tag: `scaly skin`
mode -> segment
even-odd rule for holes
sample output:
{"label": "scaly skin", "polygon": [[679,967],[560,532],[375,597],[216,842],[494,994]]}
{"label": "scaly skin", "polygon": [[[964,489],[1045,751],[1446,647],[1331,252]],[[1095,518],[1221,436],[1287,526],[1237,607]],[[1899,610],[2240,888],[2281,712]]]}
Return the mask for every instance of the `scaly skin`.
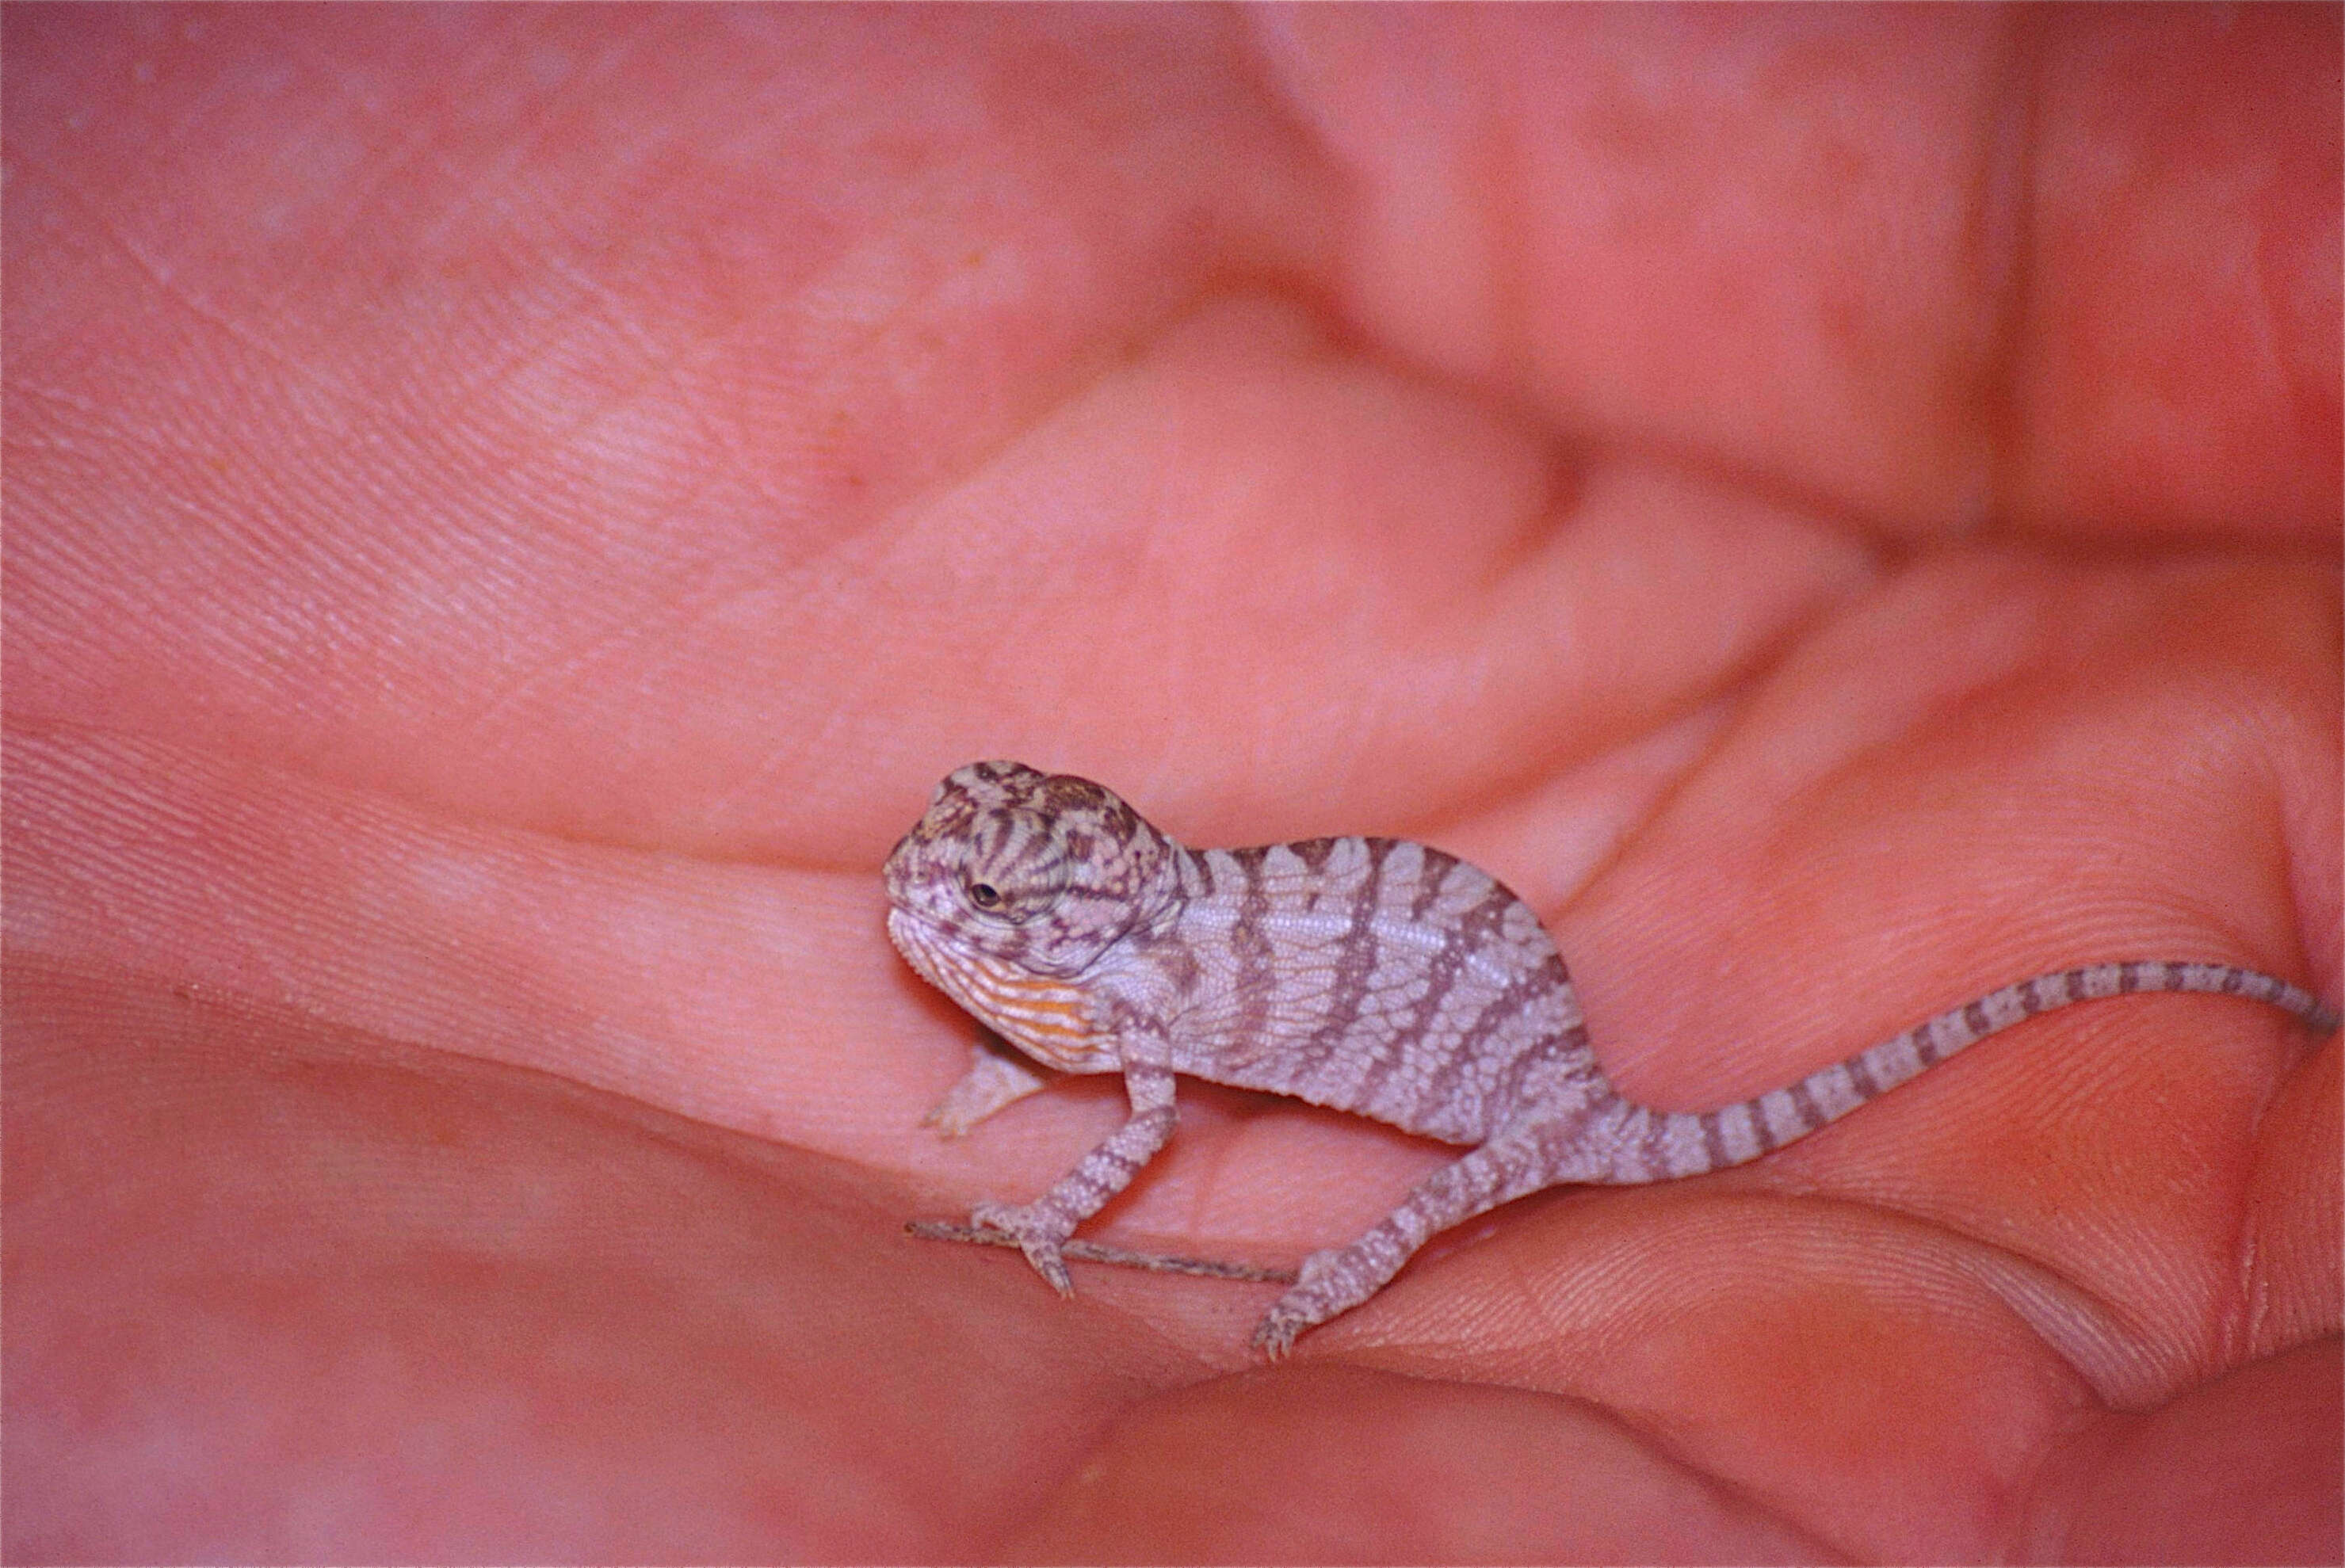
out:
{"label": "scaly skin", "polygon": [[[1032,1203],[980,1202],[970,1223],[1013,1239],[1035,1269],[1063,1295],[1073,1289],[1061,1254],[1074,1229],[1128,1184],[1172,1137],[1177,1075],[1291,1096],[1472,1148],[1418,1184],[1382,1221],[1345,1247],[1314,1253],[1253,1334],[1254,1347],[1275,1359],[1304,1331],[1367,1300],[1434,1235],[1512,1199],[1563,1183],[1638,1184],[1695,1176],[1744,1163],[1815,1131],[1985,1037],[2058,1007],[2142,991],[2232,994],[2283,1008],[2325,1034],[2339,1016],[2300,987],[2260,972],[2214,963],[2127,959],[2054,972],[1999,988],[1782,1088],[1706,1113],[1660,1112],[1619,1095],[1592,1052],[1566,966],[1533,911],[1496,879],[1445,852],[1402,839],[1341,837],[1236,850],[1192,851],[1172,841],[1102,785],[1003,761],[956,769],[886,864],[890,936],[915,968],[1011,1044],[1063,1073],[1122,1073],[1132,1106],[1126,1122]],[[983,1053],[929,1119],[956,1133],[1048,1082]]]}

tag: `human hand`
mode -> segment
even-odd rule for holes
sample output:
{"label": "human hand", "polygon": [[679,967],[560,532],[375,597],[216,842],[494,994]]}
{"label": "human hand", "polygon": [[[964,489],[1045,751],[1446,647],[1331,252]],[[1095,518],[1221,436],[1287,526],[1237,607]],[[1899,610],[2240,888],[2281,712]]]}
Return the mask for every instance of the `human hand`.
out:
{"label": "human hand", "polygon": [[[1379,831],[1428,837],[1502,875],[1550,921],[1615,1078],[1651,1103],[1695,1108],[1767,1088],[2008,978],[2100,956],[2249,961],[2339,996],[2338,204],[2335,12],[7,10],[7,949],[5,1553],[13,1559],[259,1558],[2335,1558],[2339,1047],[2239,1002],[2151,997],[2042,1019],[1755,1167],[1674,1188],[1544,1193],[1467,1227],[1273,1371],[1242,1351],[1270,1290],[1078,1268],[1069,1304],[1010,1258],[905,1239],[901,1219],[1037,1193],[1117,1118],[1112,1083],[1060,1087],[948,1145],[916,1122],[963,1065],[969,1027],[888,951],[875,868],[948,767],[994,754],[1096,776],[1195,845]],[[1278,1261],[1357,1232],[1445,1152],[1331,1114],[1187,1086],[1172,1148],[1093,1231]]]}

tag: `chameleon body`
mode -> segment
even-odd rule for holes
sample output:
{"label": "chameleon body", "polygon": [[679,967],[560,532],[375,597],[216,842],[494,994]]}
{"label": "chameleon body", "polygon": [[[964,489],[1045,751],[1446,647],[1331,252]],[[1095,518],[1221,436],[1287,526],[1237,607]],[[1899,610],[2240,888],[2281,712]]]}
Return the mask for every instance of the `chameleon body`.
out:
{"label": "chameleon body", "polygon": [[[1707,1113],[1660,1112],[1621,1097],[1597,1063],[1564,963],[1533,911],[1487,874],[1442,851],[1402,839],[1345,836],[1236,850],[1183,848],[1102,785],[1007,762],[986,762],[951,773],[885,865],[890,937],[915,969],[1029,1058],[1062,1073],[1122,1073],[1131,1106],[1127,1120],[1033,1203],[980,1203],[971,1224],[1010,1239],[1057,1290],[1071,1290],[1062,1252],[1074,1230],[1132,1179],[1172,1133],[1176,1075],[1291,1096],[1471,1148],[1416,1185],[1386,1218],[1349,1245],[1312,1254],[1256,1329],[1254,1345],[1276,1357],[1304,1330],[1369,1299],[1432,1235],[1514,1198],[1563,1183],[1646,1183],[1741,1165],[1813,1131],[1985,1037],[2055,1008],[2136,991],[2199,991],[2239,996],[2281,1007],[2324,1033],[2339,1017],[2307,991],[2274,976],[2218,963],[2108,962],[2042,976],[1995,990],[1787,1087]],[[1051,1080],[1010,1056],[984,1050],[929,1118],[952,1136]]]}

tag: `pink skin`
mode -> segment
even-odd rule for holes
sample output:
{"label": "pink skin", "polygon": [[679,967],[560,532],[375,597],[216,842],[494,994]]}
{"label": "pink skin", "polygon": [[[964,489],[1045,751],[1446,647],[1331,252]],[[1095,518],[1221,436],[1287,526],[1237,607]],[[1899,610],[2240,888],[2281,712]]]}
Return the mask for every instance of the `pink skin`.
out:
{"label": "pink skin", "polygon": [[[2153,997],[2040,1019],[1778,1157],[1694,1183],[1544,1195],[1467,1226],[1276,1370],[1227,1377],[1271,1289],[1077,1267],[1069,1303],[1008,1256],[903,1239],[901,1219],[1041,1188],[1122,1114],[1112,1083],[1057,1088],[949,1143],[917,1122],[965,1064],[966,1022],[889,951],[876,868],[949,766],[1004,754],[1111,781],[1191,844],[1377,831],[1431,838],[1504,876],[1556,930],[1613,1076],[1649,1102],[1693,1108],[1751,1094],[2015,976],[2131,952],[2253,962],[2339,996],[2339,25],[2336,12],[130,10],[6,8],[6,745],[5,1534],[11,1560],[1100,1557],[2334,1560],[2339,1553],[2338,1050],[2249,1004]],[[1178,1250],[1288,1261],[1369,1221],[1442,1153],[1346,1118],[1189,1088],[1172,1149],[1093,1229]]]}

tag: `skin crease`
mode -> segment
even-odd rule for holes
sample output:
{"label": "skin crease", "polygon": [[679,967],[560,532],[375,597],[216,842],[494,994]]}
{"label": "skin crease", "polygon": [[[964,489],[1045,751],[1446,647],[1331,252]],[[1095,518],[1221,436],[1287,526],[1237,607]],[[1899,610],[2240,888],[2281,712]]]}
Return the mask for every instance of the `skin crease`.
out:
{"label": "skin crease", "polygon": [[[1269,1290],[1084,1268],[1062,1303],[1010,1256],[906,1239],[902,1219],[1037,1192],[1118,1118],[1112,1084],[1056,1089],[948,1146],[916,1123],[964,1064],[969,1025],[888,952],[875,868],[950,766],[1000,755],[1096,777],[1198,845],[1359,831],[1429,837],[1506,878],[1557,932],[1609,1072],[1650,1103],[1698,1109],[1775,1086],[2002,981],[2091,958],[2201,956],[2267,966],[2339,996],[2339,23],[2334,9],[1920,11],[188,10],[8,7],[5,52],[6,1057],[2,1551],[12,1560],[1229,1559],[2335,1561],[2339,1527],[2339,1050],[2260,1008],[2199,996],[2117,1001],[2034,1022],[1756,1166],[1673,1187],[1545,1193],[1467,1226],[1274,1370],[1242,1352]],[[1090,1233],[1272,1261],[1355,1234],[1443,1153],[1354,1119],[1189,1085],[1173,1147]]]}

